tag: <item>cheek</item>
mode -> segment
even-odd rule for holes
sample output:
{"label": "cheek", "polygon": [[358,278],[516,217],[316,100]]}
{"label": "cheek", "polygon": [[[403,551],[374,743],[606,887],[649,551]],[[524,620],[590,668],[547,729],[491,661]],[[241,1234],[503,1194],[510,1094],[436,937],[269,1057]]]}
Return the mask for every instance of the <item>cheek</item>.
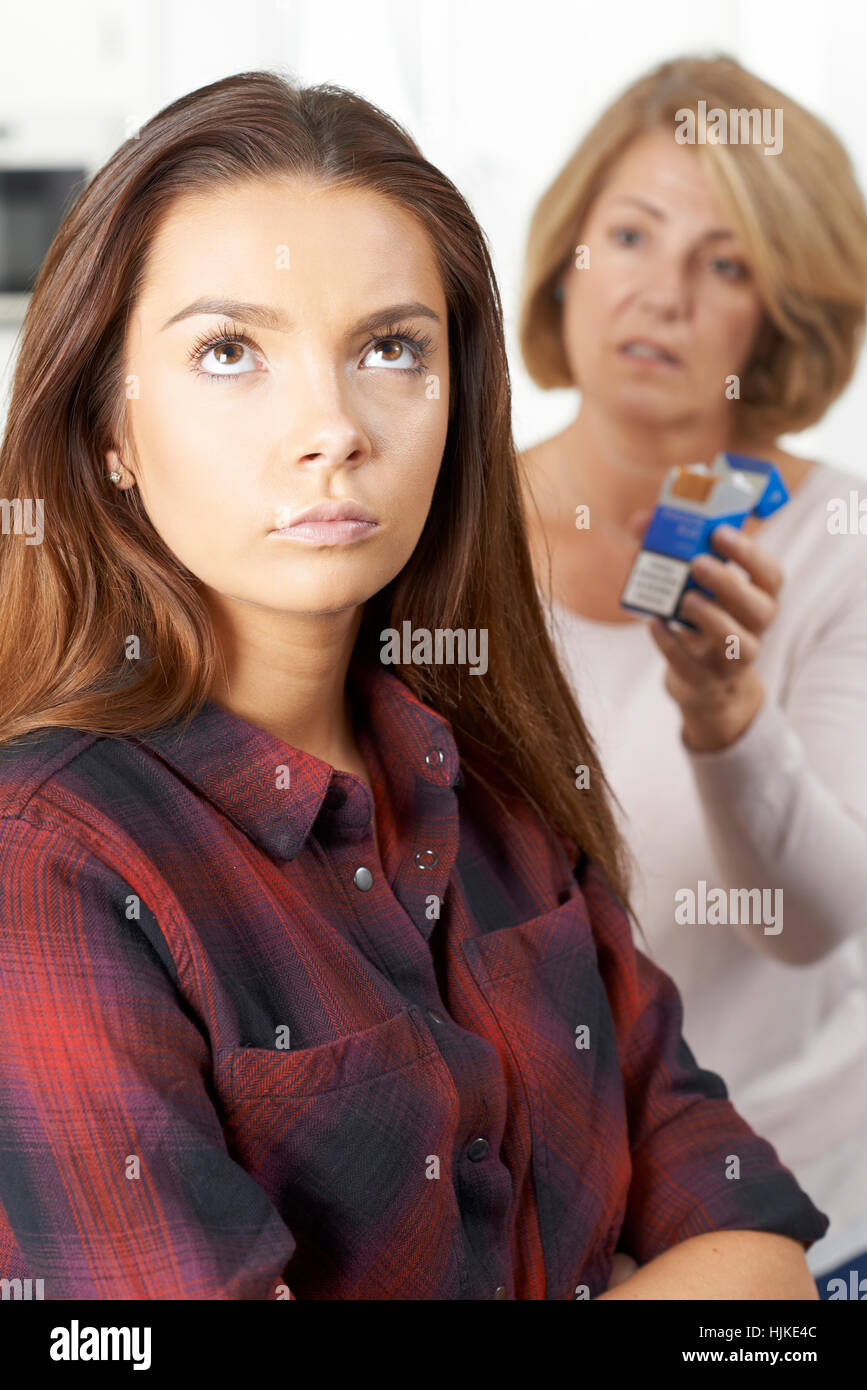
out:
{"label": "cheek", "polygon": [[607,336],[605,326],[609,315],[601,288],[588,277],[579,283],[574,282],[565,307],[563,326],[563,335],[565,354],[573,379],[582,381],[586,385],[593,373],[595,360],[601,356]]}
{"label": "cheek", "polygon": [[241,515],[239,480],[252,465],[259,451],[254,439],[255,417],[248,416],[246,437],[242,448],[231,425],[232,411],[208,406],[207,397],[233,392],[231,385],[195,383],[179,396],[173,385],[142,378],[139,399],[131,402],[130,419],[139,459],[139,491],[152,524],[172,552],[198,574],[203,560],[220,548],[214,538],[225,532],[226,517]]}
{"label": "cheek", "polygon": [[610,323],[617,316],[619,303],[630,294],[628,275],[621,266],[608,265],[605,248],[590,247],[591,263],[586,269],[575,269],[572,273],[566,310],[566,329],[575,344],[587,350],[610,336]]}
{"label": "cheek", "polygon": [[744,298],[740,303],[729,293],[709,297],[702,318],[702,325],[698,342],[703,341],[709,353],[715,358],[728,361],[733,357],[743,357],[748,353],[757,333],[762,312],[752,298]]}
{"label": "cheek", "polygon": [[255,408],[238,401],[240,395],[251,395],[244,387],[225,382],[211,383],[193,378],[191,373],[170,370],[163,373],[156,371],[140,378],[140,399],[131,403],[130,417],[141,454],[146,481],[156,488],[169,478],[173,485],[183,488],[186,480],[197,481],[198,474],[236,455],[238,439],[258,426]]}
{"label": "cheek", "polygon": [[[449,382],[432,371],[418,379],[412,399],[400,401],[384,399],[370,400],[360,407],[359,419],[366,431],[374,457],[376,473],[376,503],[398,521],[428,507],[436,481],[445,446],[448,428]],[[361,471],[362,488],[370,487]]]}

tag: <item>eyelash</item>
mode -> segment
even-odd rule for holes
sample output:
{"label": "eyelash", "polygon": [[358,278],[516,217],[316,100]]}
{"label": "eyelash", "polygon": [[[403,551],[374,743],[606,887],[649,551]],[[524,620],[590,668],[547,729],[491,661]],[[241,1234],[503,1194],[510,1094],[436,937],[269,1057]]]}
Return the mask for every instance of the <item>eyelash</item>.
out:
{"label": "eyelash", "polygon": [[[242,344],[253,351],[258,351],[258,345],[245,331],[236,329],[231,323],[222,323],[214,336],[206,332],[201,335],[191,347],[188,358],[194,370],[210,381],[235,380],[249,373],[212,373],[199,371],[198,365],[211,349],[238,344]],[[392,342],[404,343],[414,350],[419,359],[419,364],[414,367],[385,369],[418,376],[426,371],[434,342],[429,335],[415,332],[405,325],[389,323],[385,332],[373,339],[363,355],[379,345]]]}
{"label": "eyelash", "polygon": [[419,358],[419,365],[412,368],[399,368],[394,370],[405,371],[418,376],[426,370],[434,344],[432,338],[427,334],[415,332],[407,326],[391,322],[386,327],[386,331],[373,339],[365,353],[378,345],[389,342],[401,342],[411,347]]}

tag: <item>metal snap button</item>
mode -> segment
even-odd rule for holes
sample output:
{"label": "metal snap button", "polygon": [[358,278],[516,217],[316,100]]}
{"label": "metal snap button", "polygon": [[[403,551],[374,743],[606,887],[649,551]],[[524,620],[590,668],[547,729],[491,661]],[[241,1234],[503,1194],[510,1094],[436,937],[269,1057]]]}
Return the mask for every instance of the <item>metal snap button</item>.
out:
{"label": "metal snap button", "polygon": [[477,1162],[483,1159],[487,1154],[489,1150],[489,1145],[487,1139],[480,1137],[474,1140],[470,1145],[467,1151],[468,1156],[472,1161]]}
{"label": "metal snap button", "polygon": [[429,1018],[434,1022],[438,1024],[443,1024],[445,1021],[436,1011],[429,1009],[426,1011]]}
{"label": "metal snap button", "polygon": [[444,754],[442,749],[436,748],[431,748],[427,753],[425,759],[428,766],[434,767],[442,764],[444,760]]}
{"label": "metal snap button", "polygon": [[354,883],[360,890],[365,891],[369,890],[372,886],[373,882],[373,876],[371,872],[367,867],[361,866],[355,871],[354,878]]}
{"label": "metal snap button", "polygon": [[416,865],[421,869],[426,869],[434,867],[438,861],[438,854],[434,851],[429,849],[416,852],[415,859]]}
{"label": "metal snap button", "polygon": [[500,1301],[507,1299],[508,1298],[506,1287],[501,1285],[496,1288],[494,1295],[494,1299]]}

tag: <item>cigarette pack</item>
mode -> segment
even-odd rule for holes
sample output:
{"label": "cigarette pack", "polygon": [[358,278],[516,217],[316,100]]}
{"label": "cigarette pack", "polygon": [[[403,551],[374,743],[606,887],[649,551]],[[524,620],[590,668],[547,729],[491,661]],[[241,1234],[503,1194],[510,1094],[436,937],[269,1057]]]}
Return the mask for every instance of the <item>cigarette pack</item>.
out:
{"label": "cigarette pack", "polygon": [[666,475],[655,510],[621,596],[621,607],[641,615],[662,617],[694,629],[694,625],[678,614],[681,601],[688,589],[696,589],[713,599],[713,593],[695,582],[690,573],[690,563],[700,552],[711,552],[711,535],[716,526],[725,523],[739,529],[749,515],[766,518],[788,501],[788,492],[776,468],[767,461],[729,452],[719,452],[711,465],[697,463],[672,468]]}

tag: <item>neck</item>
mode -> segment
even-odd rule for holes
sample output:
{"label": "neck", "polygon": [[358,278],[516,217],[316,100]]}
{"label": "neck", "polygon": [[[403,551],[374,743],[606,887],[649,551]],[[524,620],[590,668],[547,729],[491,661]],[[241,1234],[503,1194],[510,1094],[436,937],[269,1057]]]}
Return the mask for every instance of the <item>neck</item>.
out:
{"label": "neck", "polygon": [[692,419],[650,431],[644,422],[632,422],[606,412],[591,401],[585,400],[576,419],[560,436],[562,448],[559,452],[569,475],[569,491],[574,493],[576,480],[584,494],[581,498],[602,517],[616,525],[625,527],[631,515],[640,510],[653,508],[665,473],[672,467],[700,461],[710,463],[720,450],[733,448],[722,419]]}
{"label": "neck", "polygon": [[208,695],[216,703],[286,743],[337,766],[354,743],[351,709],[344,686],[364,606],[338,613],[287,615],[209,590],[206,598],[215,626],[223,665]]}

